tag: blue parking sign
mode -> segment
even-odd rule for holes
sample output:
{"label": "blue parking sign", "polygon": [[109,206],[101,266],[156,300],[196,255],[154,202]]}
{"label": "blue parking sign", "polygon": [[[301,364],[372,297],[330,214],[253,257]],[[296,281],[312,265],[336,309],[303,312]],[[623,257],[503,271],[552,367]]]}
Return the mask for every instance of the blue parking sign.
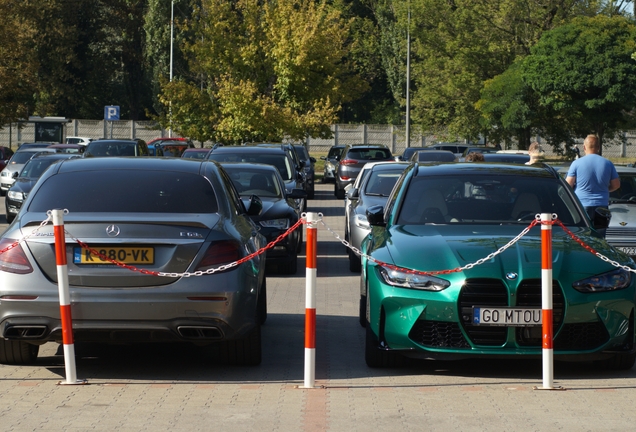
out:
{"label": "blue parking sign", "polygon": [[118,106],[105,106],[104,113],[104,119],[108,121],[112,121],[119,120],[120,114],[120,107]]}

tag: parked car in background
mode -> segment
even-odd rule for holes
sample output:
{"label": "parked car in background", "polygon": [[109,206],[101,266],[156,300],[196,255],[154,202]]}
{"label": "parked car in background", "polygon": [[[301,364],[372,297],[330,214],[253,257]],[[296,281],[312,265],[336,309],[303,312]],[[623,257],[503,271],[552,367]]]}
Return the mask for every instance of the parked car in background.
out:
{"label": "parked car in background", "polygon": [[86,149],[84,152],[84,157],[97,157],[130,156],[149,156],[147,145],[144,140],[137,139],[133,140],[115,139],[106,139],[102,140],[96,140],[87,145]]}
{"label": "parked car in background", "polygon": [[[629,270],[636,266],[627,255],[610,246],[597,230],[607,227],[608,217],[591,224],[569,185],[548,165],[491,164],[482,162],[457,164],[413,164],[406,169],[386,205],[368,208],[367,216],[374,233],[363,240],[362,251],[376,261],[362,257],[360,317],[367,329],[365,360],[370,367],[382,367],[397,363],[402,356],[431,359],[508,357],[513,361],[520,358],[541,358],[543,348],[542,317],[542,227],[537,225],[511,247],[503,250],[539,213],[556,214],[560,222],[585,245],[589,245],[616,264],[603,260],[572,239],[566,230],[552,229],[553,351],[555,360],[593,361],[609,369],[631,369],[636,358],[634,324],[636,280]],[[486,197],[473,195],[477,185],[489,191]],[[484,262],[470,266],[495,251],[500,252]]]}
{"label": "parked car in background", "polygon": [[499,150],[493,147],[479,146],[475,146],[477,147],[470,147],[466,148],[462,154],[463,155],[457,159],[461,162],[463,162],[466,156],[470,153],[479,153],[484,154],[495,153]]}
{"label": "parked car in background", "polygon": [[26,162],[36,154],[41,153],[57,153],[56,149],[41,148],[35,147],[31,147],[29,148],[19,149],[11,158],[4,169],[0,173],[0,193],[4,196],[9,189],[13,184]]}
{"label": "parked car in background", "polygon": [[[306,190],[304,173],[300,172],[293,160],[289,150],[283,147],[279,146],[242,145],[240,146],[221,146],[213,149],[208,158],[222,163],[227,162],[237,162],[262,163],[275,166],[278,170],[284,182],[288,194],[291,194],[293,189],[301,189]],[[302,212],[306,210],[306,198],[297,198],[296,202]]]}
{"label": "parked car in background", "polygon": [[340,158],[345,145],[333,145],[329,150],[327,156],[321,156],[320,159],[324,161],[323,183],[331,182],[335,182],[337,165]]}
{"label": "parked car in background", "polygon": [[181,155],[182,158],[186,158],[199,159],[203,160],[207,159],[209,155],[212,150],[211,148],[186,148]]}
{"label": "parked car in background", "polygon": [[29,143],[23,143],[18,145],[18,149],[15,152],[27,149],[38,148],[45,148],[49,146],[54,144],[58,144],[59,143],[51,142],[33,142]]}
{"label": "parked car in background", "polygon": [[444,150],[428,150],[426,151],[419,151],[414,153],[411,157],[411,161],[422,162],[453,162],[458,160],[456,155],[450,151]]}
{"label": "parked car in background", "polygon": [[[345,236],[351,246],[360,249],[362,241],[371,231],[366,214],[367,209],[375,205],[384,206],[397,180],[408,165],[408,162],[383,163],[372,164],[359,187],[353,187],[347,193],[349,208],[346,212],[348,216],[345,221]],[[350,272],[361,272],[361,258],[348,247],[349,266]]]}
{"label": "parked car in background", "polygon": [[302,177],[303,188],[307,193],[308,197],[310,194],[313,186],[313,182],[310,184],[307,178],[305,169],[304,168],[305,164],[301,160],[300,156],[293,144],[287,143],[243,143],[242,146],[252,146],[268,148],[280,148],[287,152],[293,162],[296,171],[300,173]]}
{"label": "parked car in background", "polygon": [[5,168],[7,163],[11,157],[13,155],[14,151],[8,147],[0,146],[0,171]]}
{"label": "parked car in background", "polygon": [[337,198],[343,199],[345,195],[345,187],[354,182],[361,169],[367,162],[384,161],[389,161],[394,160],[390,150],[387,146],[380,144],[351,144],[344,148],[336,170],[336,179],[334,189],[334,193]]}
{"label": "parked car in background", "polygon": [[66,137],[65,143],[68,144],[77,144],[85,146],[89,144],[89,143],[94,140],[92,138],[84,137],[70,136],[72,137]]}
{"label": "parked car in background", "polygon": [[[26,237],[19,245],[0,255],[0,287],[3,297],[15,300],[0,302],[0,363],[21,364],[34,362],[41,344],[48,342],[62,343],[57,268],[52,224],[40,227],[50,209],[67,209],[64,220],[66,230],[92,248],[86,250],[74,241],[66,242],[68,277],[72,297],[79,300],[73,302],[73,332],[75,341],[103,344],[168,343],[189,343],[202,348],[213,347],[222,362],[241,365],[258,365],[261,361],[261,324],[267,319],[265,258],[262,254],[222,271],[208,272],[252,254],[266,245],[265,237],[261,235],[240,198],[226,173],[217,163],[210,161],[195,162],[178,158],[72,158],[54,164],[43,174],[24,203],[20,214],[0,238],[0,250]],[[124,266],[133,266],[145,272],[134,271]],[[28,237],[37,230],[40,235]]]}
{"label": "parked car in background", "polygon": [[87,145],[79,144],[52,144],[45,148],[52,148],[61,153],[82,154],[85,150]]}
{"label": "parked car in background", "polygon": [[316,159],[310,156],[307,148],[303,145],[293,145],[298,155],[299,155],[300,161],[303,165],[307,187],[306,191],[308,195],[307,198],[309,199],[313,199],[315,194],[315,167]]}
{"label": "parked car in background", "polygon": [[147,144],[150,156],[180,157],[185,149],[191,148],[195,148],[194,143],[190,140],[186,138],[176,137],[163,137],[150,140]]}
{"label": "parked car in background", "polygon": [[65,159],[81,157],[80,153],[59,153],[37,152],[24,165],[15,180],[13,184],[6,193],[5,204],[5,211],[7,223],[11,223],[19,212],[23,202],[28,196],[34,185],[42,174],[54,163]]}
{"label": "parked car in background", "polygon": [[449,151],[455,154],[458,159],[462,157],[464,152],[470,147],[475,147],[474,144],[470,144],[451,142],[440,142],[427,147],[431,149],[436,150],[444,150]]}
{"label": "parked car in background", "polygon": [[[300,210],[294,199],[306,198],[306,192],[302,189],[293,189],[289,194],[279,173],[275,166],[256,163],[222,163],[242,199],[246,202],[250,200],[253,195],[257,196],[262,201],[262,209],[260,213],[249,215],[260,228],[260,233],[264,235],[269,243],[275,240],[284,233],[300,219]],[[268,250],[266,256],[266,261],[268,265],[277,267],[277,271],[289,274],[296,274],[298,253],[301,249],[303,238],[303,229],[297,229]]]}
{"label": "parked car in background", "polygon": [[396,157],[396,160],[401,161],[409,161],[414,153],[420,151],[424,151],[431,150],[431,148],[429,147],[408,147],[403,151],[402,155]]}

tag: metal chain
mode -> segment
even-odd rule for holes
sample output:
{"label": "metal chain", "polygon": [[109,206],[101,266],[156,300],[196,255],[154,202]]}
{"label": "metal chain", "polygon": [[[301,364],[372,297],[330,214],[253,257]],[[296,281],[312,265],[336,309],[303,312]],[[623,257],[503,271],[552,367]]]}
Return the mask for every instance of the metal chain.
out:
{"label": "metal chain", "polygon": [[325,228],[335,236],[341,243],[361,257],[363,257],[377,264],[393,270],[397,270],[405,272],[409,274],[432,275],[447,274],[458,272],[472,268],[492,259],[494,257],[507,249],[529,232],[531,228],[540,223],[540,216],[536,215],[534,220],[518,235],[505,245],[501,247],[496,251],[483,258],[480,259],[473,263],[470,263],[464,266],[449,270],[427,271],[421,271],[397,266],[383,262],[374,258],[369,255],[365,254],[357,248],[353,246],[347,241],[343,239],[321,219],[320,221]]}
{"label": "metal chain", "polygon": [[19,239],[10,245],[0,251],[0,255],[14,248],[24,241],[35,235],[41,228],[48,224],[48,222],[52,219],[52,215],[50,211],[48,212],[47,213],[47,218],[43,221],[42,221],[38,227],[29,234]]}
{"label": "metal chain", "polygon": [[217,267],[202,271],[175,273],[160,272],[143,269],[111,259],[72,235],[65,228],[65,233],[82,248],[88,250],[93,255],[98,256],[102,261],[107,261],[119,267],[144,274],[156,276],[177,278],[178,277],[187,277],[208,275],[224,271],[237,266],[257,256],[262,254],[267,250],[273,247],[281,241],[302,224],[306,223],[306,217],[304,215],[291,227],[286,231],[264,247],[234,262]]}

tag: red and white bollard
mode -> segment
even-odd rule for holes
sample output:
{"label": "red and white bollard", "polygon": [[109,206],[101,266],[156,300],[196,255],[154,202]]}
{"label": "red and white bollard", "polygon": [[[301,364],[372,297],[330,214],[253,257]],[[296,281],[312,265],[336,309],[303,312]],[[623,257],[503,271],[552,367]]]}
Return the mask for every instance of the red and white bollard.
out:
{"label": "red and white bollard", "polygon": [[68,277],[66,246],[63,216],[64,210],[57,209],[51,211],[54,227],[55,250],[56,258],[58,285],[60,304],[60,314],[62,326],[63,348],[64,352],[66,380],[59,383],[64,385],[75,384],[85,384],[86,380],[77,380],[76,372],[75,355],[72,324],[70,297]]}
{"label": "red and white bollard", "polygon": [[562,388],[553,386],[554,363],[553,358],[553,293],[552,280],[553,276],[552,271],[552,214],[548,213],[541,213],[541,237],[542,251],[541,256],[542,268],[541,272],[542,280],[542,355],[543,387],[535,387],[535,389],[546,390],[561,390]]}
{"label": "red and white bollard", "polygon": [[316,264],[317,260],[317,231],[316,224],[319,220],[319,214],[310,212],[306,214],[306,283],[306,301],[305,324],[305,353],[304,376],[304,386],[301,388],[315,388],[315,351],[316,329],[316,288],[317,268]]}

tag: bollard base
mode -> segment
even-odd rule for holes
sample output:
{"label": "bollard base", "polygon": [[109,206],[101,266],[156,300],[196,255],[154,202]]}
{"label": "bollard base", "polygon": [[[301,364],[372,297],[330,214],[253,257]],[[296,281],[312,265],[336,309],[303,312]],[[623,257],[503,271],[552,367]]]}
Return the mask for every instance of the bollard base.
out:
{"label": "bollard base", "polygon": [[303,385],[295,385],[294,388],[299,389],[323,389],[327,387],[320,385],[311,387],[307,387]]}
{"label": "bollard base", "polygon": [[563,391],[567,390],[565,388],[560,386],[554,387],[543,387],[533,386],[533,390],[546,390],[559,391]]}
{"label": "bollard base", "polygon": [[58,382],[57,385],[87,385],[89,381],[85,380],[76,380],[75,382],[71,382],[63,381]]}

